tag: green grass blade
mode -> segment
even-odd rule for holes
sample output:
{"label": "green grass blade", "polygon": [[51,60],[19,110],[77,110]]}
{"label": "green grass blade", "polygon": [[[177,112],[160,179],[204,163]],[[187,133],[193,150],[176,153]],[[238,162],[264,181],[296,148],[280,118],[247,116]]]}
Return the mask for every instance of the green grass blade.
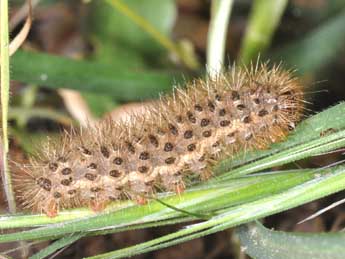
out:
{"label": "green grass blade", "polygon": [[42,259],[52,254],[58,250],[71,244],[75,242],[84,236],[84,234],[77,233],[79,234],[74,234],[67,236],[64,237],[56,241],[52,244],[45,248],[41,250],[37,253],[28,258],[30,259]]}
{"label": "green grass blade", "polygon": [[253,1],[253,5],[248,26],[246,32],[241,48],[239,57],[239,61],[245,63],[243,64],[248,64],[251,60],[256,58],[258,54],[262,53],[269,47],[274,32],[279,24],[282,15],[284,11],[288,1],[286,0],[257,0]]}
{"label": "green grass blade", "polygon": [[[253,176],[240,179],[232,180],[225,184],[224,182],[192,189],[178,197],[176,195],[160,199],[181,209],[193,212],[212,212],[227,207],[255,200],[260,197],[268,196],[309,180],[313,175],[312,171],[304,170],[305,171],[281,173],[283,174]],[[88,231],[108,227],[115,229],[135,225],[152,222],[184,216],[185,214],[168,208],[157,202],[153,201],[148,206],[134,206],[118,211],[106,213],[82,219],[59,223],[36,229],[4,235],[0,236],[0,242],[6,242],[23,239],[27,240],[53,236],[57,236],[80,231]],[[29,226],[30,222],[23,221],[24,216],[18,216],[16,217],[0,219],[1,223],[1,228]],[[42,217],[40,223],[46,223],[50,221],[46,217]]]}
{"label": "green grass blade", "polygon": [[295,147],[291,148],[282,151],[257,161],[243,166],[236,169],[232,170],[231,174],[228,174],[222,178],[223,180],[227,178],[233,178],[259,171],[278,166],[282,165],[299,160],[312,156],[318,155],[328,151],[337,149],[345,146],[345,130],[320,138],[316,139],[305,144],[301,144]]}
{"label": "green grass blade", "polygon": [[97,259],[101,258],[108,259],[127,257],[166,247],[207,235],[244,223],[289,209],[336,192],[345,189],[345,167],[337,167],[339,168],[326,169],[327,173],[319,177],[320,171],[316,170],[315,178],[302,184],[278,194],[267,197],[248,203],[230,208],[224,213],[204,222],[188,226],[188,227],[177,232],[143,243],[127,248],[87,258],[89,259]]}

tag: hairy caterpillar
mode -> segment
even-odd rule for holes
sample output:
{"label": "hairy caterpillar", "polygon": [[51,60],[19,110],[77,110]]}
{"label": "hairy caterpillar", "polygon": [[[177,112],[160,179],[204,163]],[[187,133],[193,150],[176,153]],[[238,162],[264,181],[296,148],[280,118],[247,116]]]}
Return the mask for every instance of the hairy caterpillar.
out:
{"label": "hairy caterpillar", "polygon": [[64,134],[59,142],[48,142],[44,144],[38,158],[31,158],[29,166],[23,167],[25,178],[19,180],[17,195],[22,199],[24,207],[53,216],[61,209],[83,206],[89,206],[96,211],[102,210],[107,203],[114,200],[132,199],[141,204],[146,202],[145,198],[160,190],[167,190],[179,193],[184,191],[186,177],[197,176],[201,180],[205,180],[212,176],[211,167],[215,162],[240,150],[261,149],[284,138],[300,119],[303,108],[303,96],[302,87],[293,75],[277,66],[270,69],[264,64],[253,68],[236,68],[218,75],[215,79],[196,80],[188,84],[185,90],[176,89],[173,94],[162,98],[156,107],[148,107],[143,114],[132,116],[129,121],[116,122],[110,119],[105,120],[94,127]]}

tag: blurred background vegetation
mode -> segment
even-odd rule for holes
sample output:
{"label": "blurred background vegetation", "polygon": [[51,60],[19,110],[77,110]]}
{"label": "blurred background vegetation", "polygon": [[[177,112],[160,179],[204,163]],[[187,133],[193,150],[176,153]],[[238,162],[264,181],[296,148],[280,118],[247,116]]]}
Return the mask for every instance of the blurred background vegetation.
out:
{"label": "blurred background vegetation", "polygon": [[[33,0],[33,23],[27,39],[20,49],[10,59],[11,80],[11,105],[9,110],[10,144],[10,153],[13,160],[26,162],[27,154],[33,153],[36,145],[48,135],[52,137],[72,125],[82,125],[110,115],[117,119],[132,111],[139,112],[142,107],[139,101],[150,101],[158,98],[159,94],[170,91],[174,85],[183,84],[194,77],[205,77],[209,51],[208,39],[212,1],[202,0],[95,0],[91,1],[63,0]],[[284,66],[294,69],[306,86],[307,99],[311,102],[309,116],[345,99],[345,0],[292,0],[288,1],[262,0],[236,0],[232,3],[229,23],[226,27],[225,66],[231,66],[235,61],[240,64],[247,64],[259,55],[261,60],[282,61]],[[141,258],[246,258],[238,242],[229,230],[135,257]],[[326,205],[341,198],[342,193],[307,204],[301,208],[295,209],[266,218],[265,225],[279,230],[316,232],[342,230],[345,226],[345,212],[340,206],[327,214],[301,225],[295,225],[299,220]],[[119,234],[85,238],[63,250],[56,258],[81,258],[136,244],[179,229],[180,225],[124,232]],[[23,1],[12,0],[10,4],[10,24],[11,36],[15,36],[20,30],[28,13]],[[315,167],[331,163],[340,156],[336,153],[322,158],[314,157],[307,163]],[[0,253],[10,248],[0,243]],[[32,247],[31,254],[45,245]],[[3,212],[7,207],[3,204]]]}

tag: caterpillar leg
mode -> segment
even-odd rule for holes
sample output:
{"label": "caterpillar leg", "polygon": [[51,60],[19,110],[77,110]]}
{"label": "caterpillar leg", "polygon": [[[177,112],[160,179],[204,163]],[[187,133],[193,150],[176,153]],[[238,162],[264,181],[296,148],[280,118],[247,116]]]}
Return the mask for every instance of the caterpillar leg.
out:
{"label": "caterpillar leg", "polygon": [[213,175],[212,170],[211,172],[210,168],[206,168],[199,173],[200,177],[201,182],[202,181],[206,181],[212,177]]}
{"label": "caterpillar leg", "polygon": [[135,197],[136,204],[137,203],[139,205],[146,205],[147,203],[147,199],[145,197],[138,195]]}
{"label": "caterpillar leg", "polygon": [[44,211],[48,217],[52,218],[57,216],[58,212],[58,207],[59,207],[55,200],[52,200],[48,202],[46,207],[45,207]]}
{"label": "caterpillar leg", "polygon": [[153,187],[152,185],[154,181],[151,179],[142,179],[138,180],[134,180],[130,181],[129,185],[130,187],[130,192],[129,190],[130,195],[135,202],[140,205],[144,205],[148,203],[147,197],[153,194]]}
{"label": "caterpillar leg", "polygon": [[167,190],[175,192],[176,194],[180,194],[184,192],[185,188],[185,184],[183,178],[182,172],[180,171],[178,171],[174,173],[169,173],[161,172],[160,176],[161,182],[162,187]]}
{"label": "caterpillar leg", "polygon": [[175,193],[179,195],[183,193],[185,190],[185,185],[183,181],[181,182],[179,182],[175,184],[175,188],[174,189]]}
{"label": "caterpillar leg", "polygon": [[107,202],[95,199],[93,200],[91,200],[89,204],[89,208],[93,211],[96,212],[100,212],[104,210],[107,204]]}

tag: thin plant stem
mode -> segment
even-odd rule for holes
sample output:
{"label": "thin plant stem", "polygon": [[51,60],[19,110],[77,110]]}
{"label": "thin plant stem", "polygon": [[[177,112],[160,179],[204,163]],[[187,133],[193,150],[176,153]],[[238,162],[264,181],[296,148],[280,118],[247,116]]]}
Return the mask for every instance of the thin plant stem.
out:
{"label": "thin plant stem", "polygon": [[209,27],[208,37],[207,52],[207,67],[209,75],[211,78],[217,75],[221,70],[223,66],[225,51],[226,38],[228,25],[230,14],[232,8],[233,0],[213,0],[211,7],[211,19]]}
{"label": "thin plant stem", "polygon": [[1,66],[0,70],[1,82],[1,98],[2,130],[2,165],[3,183],[6,197],[8,204],[9,210],[12,214],[16,212],[16,205],[12,186],[11,175],[8,166],[8,160],[7,162],[9,148],[8,135],[8,127],[7,123],[8,119],[9,93],[10,78],[9,71],[9,39],[8,16],[8,0],[1,0],[0,3],[0,58]]}
{"label": "thin plant stem", "polygon": [[239,57],[239,61],[247,65],[252,59],[257,57],[261,53],[262,53],[268,48],[271,43],[272,37],[279,23],[288,1],[286,0],[256,0],[254,2],[250,16],[250,19],[243,42],[241,48]]}

